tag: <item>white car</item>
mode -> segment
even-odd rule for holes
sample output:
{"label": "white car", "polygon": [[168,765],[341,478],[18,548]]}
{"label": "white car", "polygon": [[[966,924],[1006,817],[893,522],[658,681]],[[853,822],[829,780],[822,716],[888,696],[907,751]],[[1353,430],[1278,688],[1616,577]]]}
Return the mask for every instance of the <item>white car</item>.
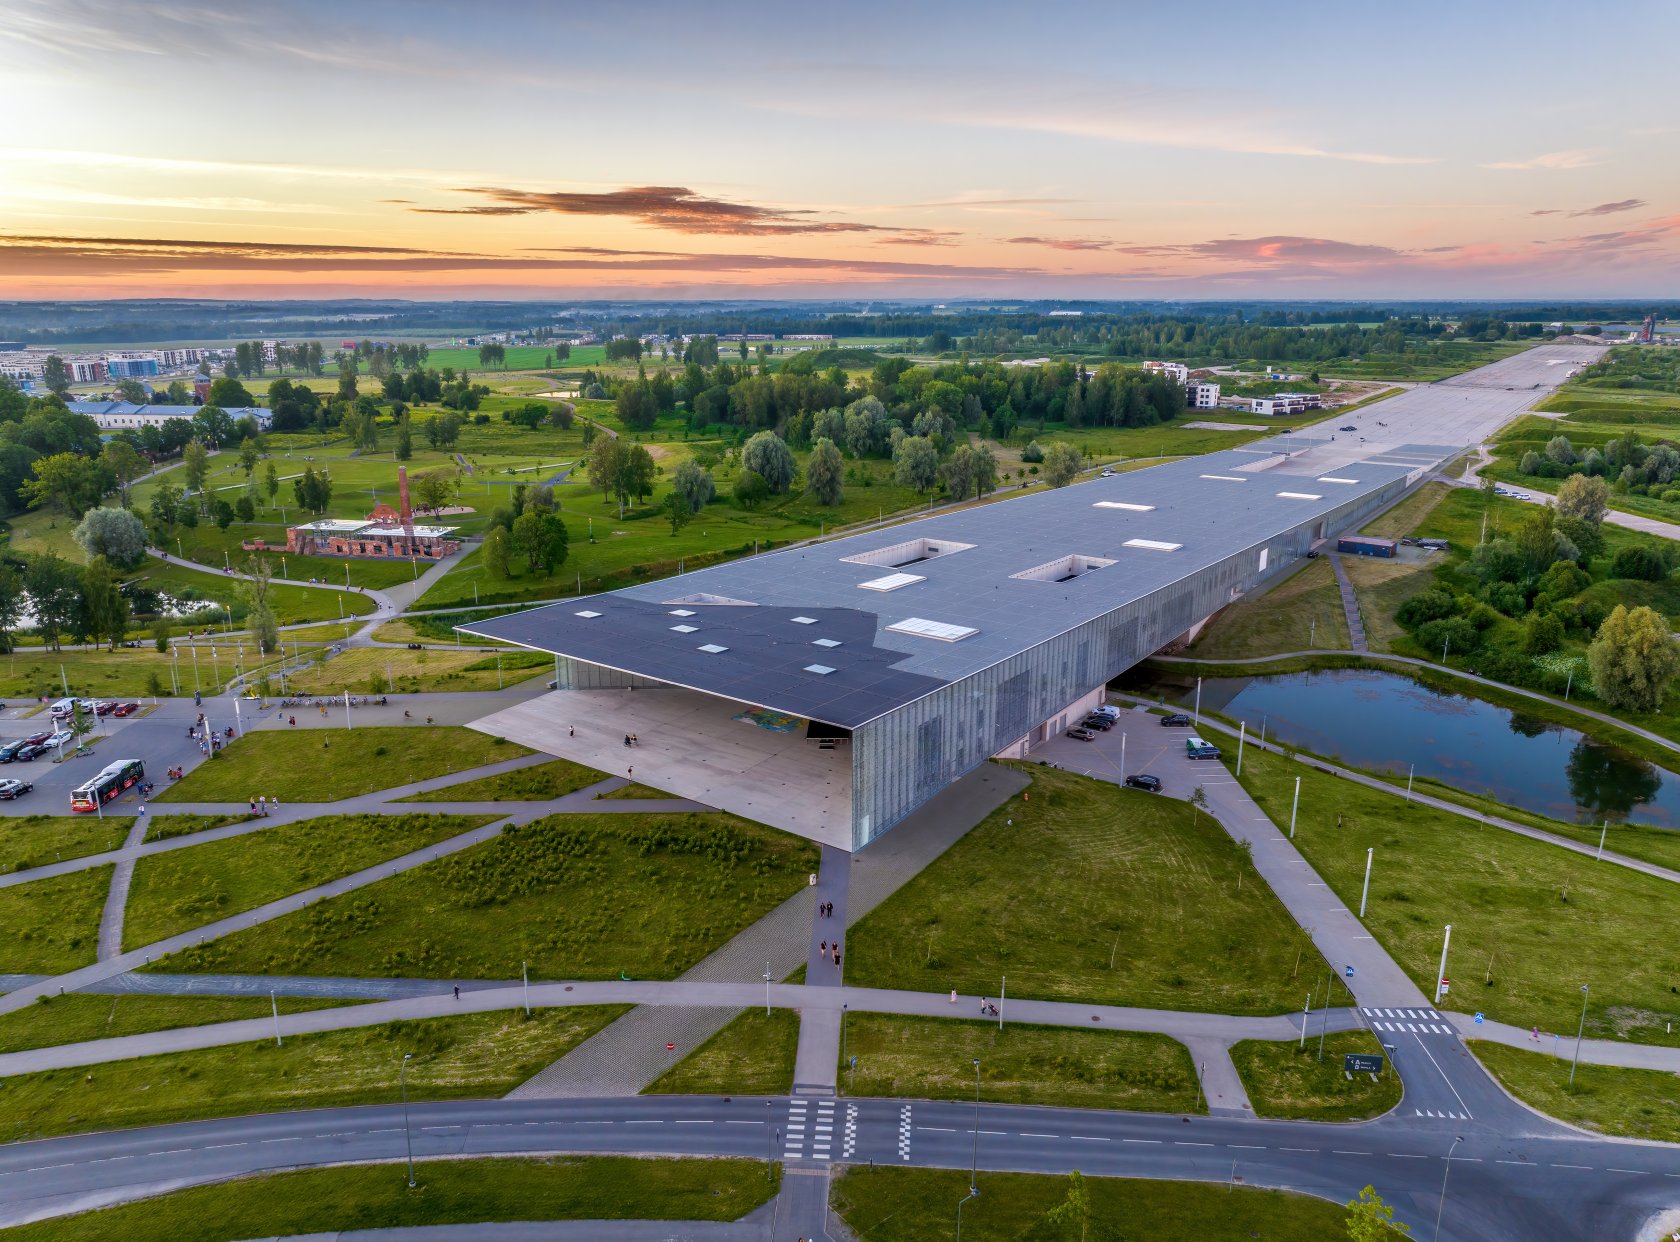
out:
{"label": "white car", "polygon": [[76,734],[68,730],[61,729],[56,731],[48,738],[44,744],[47,748],[55,750],[61,746],[73,743]]}

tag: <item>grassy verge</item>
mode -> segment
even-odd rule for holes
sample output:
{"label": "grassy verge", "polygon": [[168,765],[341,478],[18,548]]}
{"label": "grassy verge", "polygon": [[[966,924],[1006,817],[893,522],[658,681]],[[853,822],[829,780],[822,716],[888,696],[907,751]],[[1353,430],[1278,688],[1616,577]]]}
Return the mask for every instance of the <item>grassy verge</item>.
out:
{"label": "grassy verge", "polygon": [[416,1165],[417,1188],[409,1191],[401,1168],[389,1164],[301,1170],[193,1188],[134,1203],[16,1228],[7,1235],[18,1242],[171,1242],[183,1238],[218,1239],[325,1234],[373,1229],[527,1221],[634,1219],[731,1221],[767,1202],[779,1190],[779,1177],[767,1178],[761,1162],[735,1159],[642,1159],[630,1157],[555,1157],[423,1161]]}
{"label": "grassy verge", "polygon": [[373,727],[345,730],[261,731],[244,736],[219,753],[220,758],[200,765],[184,779],[161,791],[155,802],[246,802],[259,795],[283,797],[286,802],[337,800],[531,754],[528,748],[463,727],[436,726],[427,728]]}
{"label": "grassy verge", "polygon": [[798,1043],[799,1017],[797,1011],[778,1009],[768,1014],[756,1009],[745,1011],[643,1089],[643,1095],[692,1094],[782,1095],[791,1091]]}
{"label": "grassy verge", "polygon": [[458,692],[495,690],[553,669],[552,657],[529,651],[507,651],[498,656],[473,649],[462,650],[355,648],[309,668],[288,674],[288,685],[295,691],[313,694],[349,693],[410,693],[436,691]]}
{"label": "grassy verge", "polygon": [[1354,590],[1369,645],[1375,651],[1392,651],[1407,635],[1395,619],[1396,613],[1406,601],[1435,584],[1430,564],[1350,556],[1343,559],[1344,569]]}
{"label": "grassy verge", "polygon": [[1237,659],[1312,648],[1345,649],[1349,644],[1348,628],[1331,566],[1324,559],[1309,562],[1281,583],[1256,598],[1242,600],[1223,611],[1194,644],[1188,654],[1204,659]]}
{"label": "grassy verge", "polygon": [[441,1099],[502,1095],[618,1017],[624,1006],[537,1010],[528,1019],[522,1010],[464,1015],[293,1037],[278,1047],[271,1040],[134,1059],[97,1066],[16,1075],[6,1079],[7,1110],[0,1122],[0,1135],[11,1141],[60,1134],[261,1112],[396,1102],[398,1071],[405,1054],[413,1053],[407,1075],[409,1099]]}
{"label": "grassy verge", "polygon": [[1223,1013],[1277,1013],[1296,1007],[1300,964],[1311,979],[1324,969],[1317,951],[1255,872],[1250,860],[1212,819],[1187,805],[1059,770],[1032,767],[1033,787],[1001,807],[854,928],[846,956],[849,982],[861,986],[995,994],[1000,973],[1012,976],[1011,995]]}
{"label": "grassy verge", "polygon": [[[43,998],[28,1008],[0,1016],[0,1053],[245,1019],[270,1017],[272,1011],[269,997],[219,997],[73,993]],[[344,1000],[285,998],[278,1001],[281,1014],[346,1005]]]}
{"label": "grassy verge", "polygon": [[1362,527],[1360,534],[1395,539],[1411,534],[1453,488],[1443,483],[1431,482],[1424,485]]}
{"label": "grassy verge", "polygon": [[608,774],[562,759],[554,760],[407,796],[402,802],[538,801],[556,798],[606,779]]}
{"label": "grassy verge", "polygon": [[841,1064],[841,1081],[850,1095],[972,1100],[975,1088],[974,1060],[981,1061],[980,1094],[983,1100],[1006,1103],[1184,1113],[1204,1113],[1193,1062],[1185,1046],[1165,1035],[1012,1024],[975,1020],[852,1013],[847,1020],[846,1057],[857,1057],[854,1073]]}
{"label": "grassy verge", "polygon": [[688,815],[567,814],[508,829],[491,841],[231,936],[173,955],[164,969],[368,976],[416,974],[470,978],[517,978],[525,961],[534,976],[554,978],[672,978],[797,891],[816,868],[817,848],[806,841],[725,814]]}
{"label": "grassy verge", "polygon": [[1275,821],[1287,821],[1296,777],[1302,779],[1295,846],[1343,901],[1358,907],[1368,847],[1376,849],[1366,926],[1419,985],[1432,992],[1445,923],[1454,925],[1448,973],[1457,982],[1449,1004],[1525,1028],[1534,1023],[1560,1031],[1577,1022],[1581,982],[1592,983],[1589,1034],[1680,1045],[1680,1034],[1667,1034],[1664,1023],[1680,1018],[1680,1003],[1670,989],[1680,984],[1680,964],[1663,924],[1651,914],[1672,904],[1674,887],[1666,881],[1588,858],[1346,781],[1274,755],[1249,751],[1240,781]]}
{"label": "grassy verge", "polygon": [[597,800],[626,800],[667,799],[677,796],[668,792],[650,787],[637,782],[632,782],[614,790],[596,795]]}
{"label": "grassy verge", "polygon": [[255,832],[141,858],[135,868],[124,927],[126,948],[149,944],[415,850],[489,822],[489,816],[418,814],[402,815],[340,815],[290,823]]}
{"label": "grassy verge", "polygon": [[1540,1111],[1574,1125],[1600,1133],[1668,1143],[1680,1142],[1680,1075],[1660,1071],[1584,1064],[1577,1066],[1573,1087],[1569,1082],[1569,1059],[1481,1040],[1471,1040],[1468,1046],[1512,1095]]}
{"label": "grassy verge", "polygon": [[[1311,1242],[1341,1242],[1347,1238],[1346,1210],[1337,1204],[1284,1192],[1190,1182],[1081,1178],[1089,1203],[1088,1226],[1077,1212],[1065,1223],[1046,1221],[1048,1214],[1071,1199],[1072,1178],[1051,1175],[989,1172],[978,1177],[983,1209],[970,1212],[964,1220],[964,1236],[974,1242],[1011,1242],[1026,1238],[1148,1239],[1152,1242],[1205,1242],[1209,1239],[1258,1238]],[[856,1236],[875,1242],[917,1242],[950,1236],[955,1205],[969,1193],[969,1175],[959,1170],[853,1167],[838,1178],[831,1187],[831,1205]]]}
{"label": "grassy verge", "polygon": [[1382,1053],[1378,1040],[1368,1031],[1343,1031],[1324,1036],[1320,1060],[1320,1041],[1310,1035],[1302,1047],[1294,1041],[1242,1041],[1232,1046],[1231,1055],[1257,1116],[1336,1121],[1359,1121],[1380,1115],[1399,1103],[1402,1091],[1398,1076],[1389,1068],[1373,1082],[1369,1074],[1345,1075],[1343,1068],[1343,1053]]}
{"label": "grassy verge", "polygon": [[69,858],[77,858],[114,849],[122,845],[132,821],[126,816],[103,819],[96,816],[52,816],[36,814],[22,817],[0,818],[0,871],[21,871]]}
{"label": "grassy verge", "polygon": [[65,973],[96,961],[98,929],[113,870],[111,864],[0,889],[0,973]]}
{"label": "grassy verge", "polygon": [[150,842],[193,834],[215,828],[250,821],[253,817],[248,812],[234,816],[183,814],[148,815],[148,825],[145,840]]}

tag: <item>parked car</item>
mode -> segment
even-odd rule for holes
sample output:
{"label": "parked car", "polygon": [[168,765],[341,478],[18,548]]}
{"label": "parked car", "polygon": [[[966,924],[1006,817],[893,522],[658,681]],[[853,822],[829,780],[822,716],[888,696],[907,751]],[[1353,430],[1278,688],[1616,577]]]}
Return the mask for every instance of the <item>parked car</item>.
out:
{"label": "parked car", "polygon": [[1161,718],[1160,724],[1164,727],[1191,727],[1192,721],[1190,716],[1182,714],[1172,714]]}
{"label": "parked car", "polygon": [[1113,705],[1105,703],[1091,709],[1090,715],[1103,715],[1112,721],[1117,721],[1121,714],[1120,709]]}
{"label": "parked car", "polygon": [[1081,722],[1082,727],[1106,732],[1114,727],[1115,721],[1104,715],[1093,714]]}
{"label": "parked car", "polygon": [[38,732],[28,736],[25,740],[32,744],[40,744],[46,742],[53,734],[52,730]]}
{"label": "parked car", "polygon": [[40,754],[45,752],[47,748],[42,742],[28,742],[15,753],[15,760],[19,762],[29,762],[35,759]]}
{"label": "parked car", "polygon": [[1094,740],[1096,736],[1095,732],[1087,728],[1080,726],[1075,726],[1067,730],[1066,736],[1074,739],[1088,742]]}
{"label": "parked car", "polygon": [[25,781],[14,779],[0,780],[0,800],[11,800],[33,791],[33,785]]}
{"label": "parked car", "polygon": [[96,708],[96,715],[103,717],[113,714],[118,705],[110,702],[99,702]]}
{"label": "parked car", "polygon": [[1100,477],[1113,477],[1115,472],[1109,468],[1104,468],[1100,473]]}
{"label": "parked car", "polygon": [[1221,753],[1217,747],[1196,736],[1186,737],[1186,757],[1193,760],[1217,760]]}
{"label": "parked car", "polygon": [[75,706],[75,700],[70,698],[63,698],[53,703],[50,708],[50,717],[56,720],[68,718],[74,714]]}
{"label": "parked car", "polygon": [[1135,774],[1126,777],[1124,783],[1127,787],[1134,788],[1150,792],[1160,792],[1163,787],[1161,780],[1153,775],[1145,774]]}
{"label": "parked car", "polygon": [[0,747],[0,764],[13,762],[16,757],[18,751],[28,744],[27,739],[17,739]]}
{"label": "parked car", "polygon": [[1343,432],[1356,432],[1358,428],[1354,425],[1345,425],[1338,428]]}
{"label": "parked car", "polygon": [[139,710],[140,704],[133,702],[125,702],[114,707],[111,714],[117,717],[126,717],[131,715]]}
{"label": "parked car", "polygon": [[69,745],[75,741],[75,734],[68,730],[58,730],[46,739],[42,744],[44,749],[55,749],[63,745]]}

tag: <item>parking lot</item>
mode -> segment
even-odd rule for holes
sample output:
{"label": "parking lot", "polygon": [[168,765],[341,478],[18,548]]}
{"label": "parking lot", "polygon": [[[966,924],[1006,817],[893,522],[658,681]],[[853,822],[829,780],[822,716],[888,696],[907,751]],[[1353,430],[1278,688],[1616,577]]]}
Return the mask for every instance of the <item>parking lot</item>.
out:
{"label": "parking lot", "polygon": [[[125,718],[101,717],[89,737],[93,754],[72,758],[73,746],[66,744],[64,761],[55,763],[51,752],[31,761],[0,765],[0,777],[23,780],[34,785],[34,792],[5,805],[5,814],[69,814],[69,792],[118,759],[139,759],[145,764],[148,781],[162,785],[166,768],[181,766],[189,770],[203,760],[195,743],[186,735],[199,710],[189,700],[165,701],[155,708],[151,700],[143,701],[150,714]],[[0,711],[0,744],[52,729],[54,723],[45,709],[26,716],[38,705],[32,703]],[[232,708],[225,701],[205,702],[211,726],[223,729],[234,724]],[[131,792],[106,807],[104,811],[134,812],[140,798]]]}

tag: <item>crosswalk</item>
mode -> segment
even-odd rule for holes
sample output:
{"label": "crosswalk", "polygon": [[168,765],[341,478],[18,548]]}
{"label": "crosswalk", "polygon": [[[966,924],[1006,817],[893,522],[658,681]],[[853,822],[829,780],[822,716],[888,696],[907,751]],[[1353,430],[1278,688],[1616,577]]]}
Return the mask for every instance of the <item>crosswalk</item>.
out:
{"label": "crosswalk", "polygon": [[1469,1113],[1450,1110],[1442,1110],[1414,1108],[1414,1116],[1442,1119],[1471,1120],[1474,1118]]}
{"label": "crosswalk", "polygon": [[909,1161],[912,1127],[912,1106],[907,1103],[901,1106],[899,1127],[898,1150],[902,1161]]}
{"label": "crosswalk", "polygon": [[856,1147],[858,1116],[858,1107],[854,1104],[847,1104],[842,1140],[842,1147],[841,1158],[846,1161],[853,1156]]}
{"label": "crosswalk", "polygon": [[1392,1033],[1441,1034],[1451,1035],[1457,1032],[1444,1021],[1441,1014],[1431,1008],[1405,1009],[1364,1007],[1362,1011],[1373,1030]]}
{"label": "crosswalk", "polygon": [[[784,1142],[784,1159],[808,1159],[825,1161],[830,1159],[833,1136],[835,1099],[829,1098],[812,1101],[797,1097],[790,1100]],[[816,1104],[814,1114],[808,1111],[812,1103]]]}

